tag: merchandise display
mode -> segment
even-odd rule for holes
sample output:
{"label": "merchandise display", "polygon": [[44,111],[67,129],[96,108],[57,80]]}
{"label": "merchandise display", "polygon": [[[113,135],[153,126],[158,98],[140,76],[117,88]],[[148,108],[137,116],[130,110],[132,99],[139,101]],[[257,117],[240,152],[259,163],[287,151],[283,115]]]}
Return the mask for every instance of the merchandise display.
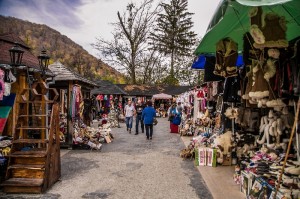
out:
{"label": "merchandise display", "polygon": [[[225,79],[224,80],[206,81],[200,86],[194,88],[194,99],[193,103],[194,112],[193,119],[184,121],[180,129],[181,136],[194,136],[186,150],[182,150],[181,154],[185,151],[185,157],[195,157],[195,166],[211,166],[215,163],[222,166],[235,165],[234,181],[241,185],[241,190],[247,198],[273,198],[276,192],[276,199],[280,196],[293,199],[300,198],[300,152],[300,123],[298,115],[300,104],[298,88],[299,88],[300,62],[299,36],[291,41],[286,41],[287,22],[284,16],[280,16],[280,13],[268,12],[260,7],[250,7],[249,11],[250,31],[244,34],[244,43],[243,56],[244,66],[239,68],[235,66],[239,48],[233,38],[226,37],[216,43],[215,60],[213,73]],[[204,67],[204,71],[211,71],[212,67]]]}

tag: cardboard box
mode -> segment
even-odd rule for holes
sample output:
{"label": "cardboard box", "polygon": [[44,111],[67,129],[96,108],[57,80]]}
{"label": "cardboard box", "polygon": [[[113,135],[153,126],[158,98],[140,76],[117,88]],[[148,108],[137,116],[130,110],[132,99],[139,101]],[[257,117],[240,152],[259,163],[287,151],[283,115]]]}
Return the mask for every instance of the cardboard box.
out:
{"label": "cardboard box", "polygon": [[[284,194],[278,191],[276,195],[276,199],[281,199],[285,198]],[[274,199],[275,191],[274,189],[273,189],[270,195],[269,199]]]}
{"label": "cardboard box", "polygon": [[265,198],[270,198],[270,196],[274,188],[261,178],[259,177],[257,177],[254,182],[251,189],[250,190],[249,194],[248,199]]}
{"label": "cardboard box", "polygon": [[223,155],[223,161],[222,166],[231,166],[232,164],[232,160],[231,155],[229,158],[227,155]]}
{"label": "cardboard box", "polygon": [[244,171],[242,171],[241,174],[241,178],[240,191],[245,194],[245,196],[249,195],[249,193],[252,187],[252,182],[251,175],[248,173]]}

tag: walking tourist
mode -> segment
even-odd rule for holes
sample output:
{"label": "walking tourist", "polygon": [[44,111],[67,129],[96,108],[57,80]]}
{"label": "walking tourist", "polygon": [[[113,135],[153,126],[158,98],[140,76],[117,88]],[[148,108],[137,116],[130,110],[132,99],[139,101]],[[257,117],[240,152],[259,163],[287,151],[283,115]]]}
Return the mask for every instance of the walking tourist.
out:
{"label": "walking tourist", "polygon": [[141,100],[138,100],[136,107],[136,131],[135,135],[138,135],[139,131],[139,121],[141,124],[141,128],[143,134],[144,132],[144,123],[142,119],[142,114],[143,110],[145,107]]}
{"label": "walking tourist", "polygon": [[168,119],[170,122],[170,131],[172,134],[172,129],[173,125],[172,122],[175,116],[176,110],[176,104],[175,103],[171,105],[168,110]]}
{"label": "walking tourist", "polygon": [[146,135],[148,140],[150,139],[150,140],[152,139],[153,131],[153,122],[156,115],[156,111],[155,110],[152,106],[152,102],[150,101],[147,102],[147,107],[145,108],[144,109],[142,113],[142,119],[144,123],[146,131]]}
{"label": "walking tourist", "polygon": [[133,116],[135,113],[135,109],[133,105],[132,106],[132,101],[129,99],[127,104],[124,109],[125,120],[126,122],[127,132],[131,133],[131,131],[133,120]]}

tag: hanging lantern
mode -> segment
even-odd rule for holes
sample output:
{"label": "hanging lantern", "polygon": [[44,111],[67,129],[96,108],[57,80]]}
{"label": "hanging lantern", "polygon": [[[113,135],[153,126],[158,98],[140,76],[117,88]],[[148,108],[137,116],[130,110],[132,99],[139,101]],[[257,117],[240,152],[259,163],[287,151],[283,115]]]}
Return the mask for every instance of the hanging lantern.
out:
{"label": "hanging lantern", "polygon": [[11,62],[10,66],[11,65],[14,69],[14,75],[16,75],[16,68],[21,65],[23,56],[24,50],[21,49],[18,43],[14,43],[16,44],[9,50]]}
{"label": "hanging lantern", "polygon": [[42,73],[42,77],[45,78],[46,76],[46,72],[48,69],[49,61],[50,57],[46,54],[46,51],[43,47],[43,50],[42,50],[40,55],[38,57],[39,61],[39,65]]}

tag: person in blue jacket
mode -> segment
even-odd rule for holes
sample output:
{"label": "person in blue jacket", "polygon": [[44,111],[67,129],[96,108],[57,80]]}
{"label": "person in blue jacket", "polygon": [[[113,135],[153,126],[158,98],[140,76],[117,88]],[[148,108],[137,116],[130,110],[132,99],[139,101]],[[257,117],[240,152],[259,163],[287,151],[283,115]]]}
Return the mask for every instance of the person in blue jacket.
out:
{"label": "person in blue jacket", "polygon": [[152,106],[152,102],[150,101],[149,101],[146,103],[147,105],[146,109],[145,107],[142,113],[142,119],[144,122],[145,127],[146,131],[146,135],[148,140],[150,139],[150,140],[152,139],[153,131],[153,122],[156,115],[156,111],[155,110]]}

